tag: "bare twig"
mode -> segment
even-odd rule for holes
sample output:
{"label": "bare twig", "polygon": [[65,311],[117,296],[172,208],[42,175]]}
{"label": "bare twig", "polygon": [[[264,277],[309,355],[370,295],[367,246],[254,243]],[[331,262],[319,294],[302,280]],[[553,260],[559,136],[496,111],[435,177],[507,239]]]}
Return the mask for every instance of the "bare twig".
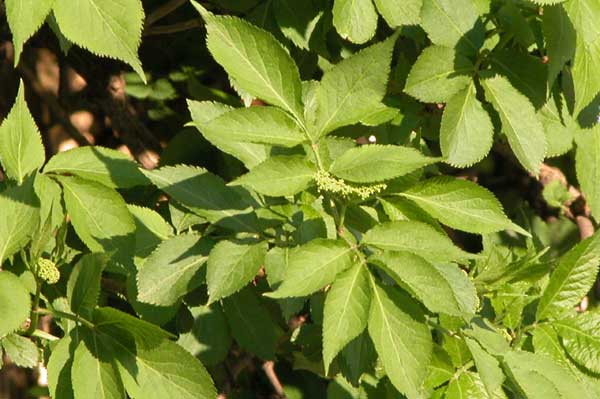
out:
{"label": "bare twig", "polygon": [[190,20],[173,24],[154,27],[149,28],[144,31],[144,36],[160,35],[165,34],[169,34],[176,33],[201,27],[204,23],[199,19],[195,18]]}
{"label": "bare twig", "polygon": [[594,226],[590,217],[590,210],[586,203],[583,195],[581,191],[575,187],[569,184],[563,172],[558,168],[544,164],[543,163],[540,169],[539,180],[544,187],[554,181],[559,181],[563,186],[567,188],[572,197],[565,205],[565,215],[574,221],[577,225],[580,232],[580,236],[582,240],[587,238],[594,234]]}
{"label": "bare twig", "polygon": [[159,7],[149,14],[145,21],[146,28],[148,28],[154,24],[154,23],[168,15],[180,7],[188,2],[187,0],[172,0]]}
{"label": "bare twig", "polygon": [[262,366],[262,367],[274,390],[280,399],[288,399],[285,393],[282,385],[276,373],[275,368],[275,363],[272,361],[265,361]]}
{"label": "bare twig", "polygon": [[61,106],[57,97],[51,92],[43,89],[33,72],[21,62],[19,65],[18,70],[27,82],[29,87],[33,88],[33,89],[42,100],[49,107],[50,111],[64,128],[69,135],[81,146],[90,145],[90,144],[86,137],[73,126],[66,112]]}

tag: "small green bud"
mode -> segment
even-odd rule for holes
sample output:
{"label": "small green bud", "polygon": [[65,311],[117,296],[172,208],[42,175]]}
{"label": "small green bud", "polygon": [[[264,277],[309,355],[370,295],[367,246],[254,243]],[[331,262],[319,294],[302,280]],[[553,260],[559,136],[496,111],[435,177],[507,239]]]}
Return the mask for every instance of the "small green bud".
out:
{"label": "small green bud", "polygon": [[58,282],[60,278],[60,273],[55,263],[48,259],[40,258],[37,263],[37,271],[38,277],[45,281],[49,284],[54,284]]}

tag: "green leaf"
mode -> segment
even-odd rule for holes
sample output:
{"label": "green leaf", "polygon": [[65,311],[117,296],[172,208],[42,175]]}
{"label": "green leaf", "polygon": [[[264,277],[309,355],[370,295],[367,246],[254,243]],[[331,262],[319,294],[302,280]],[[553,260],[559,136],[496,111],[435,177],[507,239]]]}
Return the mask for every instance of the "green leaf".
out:
{"label": "green leaf", "polygon": [[595,378],[590,374],[578,368],[568,356],[562,343],[555,329],[549,324],[540,324],[533,331],[533,344],[536,353],[540,353],[552,358],[555,363],[570,371],[571,373],[584,388],[588,393],[588,397],[598,397],[600,394],[600,389]]}
{"label": "green leaf", "polygon": [[487,99],[492,103],[499,114],[502,122],[502,131],[507,137],[510,145],[517,158],[526,169],[534,174],[538,174],[542,162],[545,156],[547,145],[542,124],[536,117],[534,108],[527,98],[513,87],[506,78],[499,76],[482,80]]}
{"label": "green leaf", "polygon": [[117,363],[119,374],[129,396],[135,399],[162,399],[167,398],[196,399],[214,399],[217,395],[211,377],[201,363],[184,349],[175,343],[167,339],[167,334],[154,325],[144,322],[126,314],[110,308],[100,308],[95,311],[94,318],[95,327],[93,331],[105,346],[112,349],[113,358]]}
{"label": "green leaf", "polygon": [[75,265],[69,277],[67,288],[67,296],[73,313],[80,315],[87,319],[91,318],[93,311],[97,304],[100,291],[102,273],[108,264],[109,258],[105,253],[93,253],[84,255]]}
{"label": "green leaf", "polygon": [[[575,54],[576,40],[576,31],[570,19],[562,5],[556,5],[554,6],[544,7],[542,18],[544,36],[546,40],[546,49],[549,60],[548,66],[548,82],[550,87],[563,68],[565,64],[571,60]],[[559,3],[555,0],[554,3]]]}
{"label": "green leaf", "polygon": [[39,131],[25,101],[24,87],[21,81],[16,100],[9,114],[4,120],[0,126],[0,160],[5,171],[8,177],[13,179],[22,184],[26,176],[43,165],[45,158],[45,152]]}
{"label": "green leaf", "polygon": [[577,138],[577,146],[575,162],[575,167],[577,175],[577,179],[585,195],[586,201],[595,219],[600,220],[600,185],[597,184],[600,180],[600,127],[596,126],[590,130],[582,131]]}
{"label": "green leaf", "polygon": [[397,36],[394,35],[385,41],[373,45],[362,50],[337,64],[325,73],[317,90],[317,109],[316,132],[309,132],[313,140],[343,126],[354,124],[371,114],[373,110],[378,107],[386,92],[392,53]]}
{"label": "green leaf", "polygon": [[589,312],[585,312],[575,317],[552,322],[562,340],[562,345],[571,358],[578,364],[595,373],[600,373],[600,338],[597,333],[600,326],[600,318],[597,313]]}
{"label": "green leaf", "polygon": [[232,339],[224,312],[220,304],[214,303],[209,306],[202,305],[193,307],[189,309],[193,319],[193,324],[191,330],[181,334],[177,343],[193,355],[201,360],[203,364],[210,365],[215,365],[223,361],[227,355],[232,342]]}
{"label": "green leaf", "polygon": [[330,168],[330,172],[339,177],[352,182],[363,183],[369,183],[382,181],[405,175],[437,161],[437,158],[427,157],[417,150],[413,148],[393,145],[364,145],[350,149],[334,160]]}
{"label": "green leaf", "polygon": [[112,347],[103,344],[97,334],[87,332],[82,334],[83,339],[79,341],[74,353],[71,375],[74,394],[75,398],[87,398],[120,399],[125,396],[125,391],[115,365],[112,359],[115,355]]}
{"label": "green leaf", "polygon": [[448,381],[453,377],[455,370],[449,355],[441,346],[434,343],[431,362],[429,366],[429,373],[425,383],[425,388],[429,389],[437,387]]}
{"label": "green leaf", "polygon": [[98,0],[76,0],[72,2],[57,0],[53,6],[54,15],[62,33],[68,40],[98,55],[122,60],[131,66],[140,77],[145,81],[145,75],[137,54],[141,39],[144,17],[144,11],[140,0],[124,0],[117,2]]}
{"label": "green leaf", "polygon": [[453,49],[440,46],[430,46],[423,50],[412,67],[406,81],[405,92],[423,102],[430,103],[444,103],[450,100],[454,95],[468,86],[471,81],[471,76],[474,71],[474,67],[470,60]]}
{"label": "green leaf", "polygon": [[[58,179],[63,188],[64,198],[67,210],[70,216],[72,224],[77,234],[90,250],[99,252],[122,251],[129,251],[134,244],[134,238],[135,224],[122,197],[114,190],[99,183],[75,177],[66,177],[60,176]],[[110,212],[105,211],[110,208]]]}
{"label": "green leaf", "polygon": [[186,234],[184,235],[176,236],[162,242],[143,264],[137,275],[138,300],[150,304],[164,306],[171,306],[178,302],[180,298],[196,287],[200,285],[198,271],[206,263],[212,243],[209,239],[203,239],[195,234]]}
{"label": "green leaf", "polygon": [[268,157],[269,149],[267,145],[233,141],[228,138],[218,134],[212,134],[201,127],[218,116],[235,109],[224,104],[205,101],[201,102],[197,101],[188,100],[188,107],[192,116],[193,122],[196,127],[208,141],[222,151],[235,157],[244,163],[249,170],[263,161]]}
{"label": "green leaf", "polygon": [[600,39],[592,43],[585,44],[582,39],[578,39],[571,71],[575,94],[574,115],[578,115],[581,111],[592,102],[600,90],[600,77],[595,72],[600,66]]}
{"label": "green leaf", "polygon": [[277,325],[275,325],[269,314],[256,296],[251,287],[247,287],[232,296],[228,297],[223,300],[223,305],[230,327],[233,337],[241,347],[255,354],[262,359],[267,360],[275,358],[275,350],[280,331]]}
{"label": "green leaf", "polygon": [[361,44],[365,43],[371,39],[375,34],[377,26],[378,15],[371,0],[334,0],[333,11],[333,24],[341,37],[354,43]]}
{"label": "green leaf", "polygon": [[338,274],[352,266],[353,262],[352,248],[342,241],[323,239],[315,239],[304,245],[294,248],[289,255],[289,264],[282,283],[275,291],[264,295],[274,298],[297,297],[309,295],[334,281]]}
{"label": "green leaf", "polygon": [[127,207],[133,217],[136,228],[135,233],[135,252],[136,262],[140,263],[163,241],[173,236],[173,228],[156,211],[146,208],[128,204]]}
{"label": "green leaf", "polygon": [[445,313],[450,315],[459,316],[474,314],[478,305],[477,293],[474,286],[464,272],[453,264],[431,264],[421,257],[407,252],[396,252],[387,251],[370,257],[369,261],[380,267],[402,287],[403,287],[431,311],[437,313]]}
{"label": "green leaf", "polygon": [[422,386],[427,375],[433,346],[431,335],[425,323],[423,313],[419,305],[395,287],[381,285],[375,282],[371,276],[373,292],[368,326],[368,330],[387,375],[395,388],[411,399],[423,397]]}
{"label": "green leaf", "polygon": [[79,176],[84,179],[98,182],[112,188],[126,188],[143,185],[149,185],[149,181],[130,158],[122,152],[107,148],[98,146],[87,146],[72,149],[64,152],[61,152],[52,157],[44,168],[44,173],[62,174]]}
{"label": "green leaf", "polygon": [[455,167],[468,167],[482,160],[490,151],[493,141],[494,130],[490,116],[476,97],[476,91],[474,83],[470,83],[468,87],[452,96],[444,109],[440,130],[440,148],[446,162]]}
{"label": "green leaf", "polygon": [[250,212],[249,205],[243,200],[236,190],[226,186],[224,181],[219,177],[201,168],[183,165],[173,167],[163,167],[157,170],[149,171],[145,170],[144,174],[160,189],[164,191],[174,199],[197,214],[206,218],[213,223],[217,223],[229,228],[252,232],[256,230],[256,216]]}
{"label": "green leaf", "polygon": [[435,44],[451,48],[456,48],[462,51],[470,53],[475,53],[483,44],[485,31],[479,18],[479,14],[472,0],[423,0],[423,6],[421,10],[421,25],[428,35],[431,41]]}
{"label": "green leaf", "polygon": [[74,399],[71,379],[72,353],[72,341],[70,335],[65,335],[52,349],[50,357],[47,364],[48,374],[48,385],[50,396],[54,398]]}
{"label": "green leaf", "polygon": [[506,397],[502,392],[502,385],[505,379],[505,377],[499,364],[498,360],[487,352],[474,340],[470,338],[465,338],[465,341],[471,353],[485,392],[487,393],[487,397],[494,398],[498,397],[502,398]]}
{"label": "green leaf", "polygon": [[39,224],[39,201],[35,194],[33,186],[33,178],[29,178],[22,186],[11,186],[3,191],[0,191],[0,222],[0,267],[6,259],[16,253],[25,246],[35,232]]}
{"label": "green leaf", "polygon": [[301,3],[294,0],[276,0],[273,5],[275,17],[279,28],[284,36],[290,40],[297,46],[306,50],[310,50],[310,45],[313,34],[319,32],[319,25],[323,18],[324,12],[319,5],[308,2]]}
{"label": "green leaf", "polygon": [[241,185],[246,186],[261,194],[272,196],[291,196],[307,188],[314,179],[316,172],[315,166],[308,161],[305,156],[299,155],[293,155],[289,156],[273,156],[253,168],[246,174],[231,183],[231,185]]}
{"label": "green leaf", "polygon": [[406,25],[418,25],[420,22],[420,12],[422,5],[422,0],[374,0],[377,10],[391,27],[396,27]]}
{"label": "green leaf", "polygon": [[362,264],[357,264],[338,276],[327,294],[324,307],[323,330],[323,356],[326,375],[333,360],[343,348],[366,328],[369,314],[371,295],[367,268]]}
{"label": "green leaf", "polygon": [[13,38],[14,49],[15,53],[14,58],[15,67],[19,62],[20,56],[22,52],[24,43],[39,29],[44,22],[47,16],[49,15],[55,0],[8,0],[5,2],[6,8],[6,15]]}
{"label": "green leaf", "polygon": [[29,316],[31,308],[31,302],[29,293],[19,278],[15,275],[7,271],[0,271],[0,312],[2,315],[2,321],[0,324],[0,337],[3,337],[19,329]]}
{"label": "green leaf", "polygon": [[503,356],[510,350],[510,346],[507,340],[506,334],[500,331],[493,326],[487,320],[479,318],[473,318],[468,329],[464,329],[463,331],[466,336],[473,338],[489,353],[496,356]]}
{"label": "green leaf", "polygon": [[579,302],[592,286],[598,272],[598,266],[600,262],[600,234],[595,234],[574,247],[561,257],[558,265],[553,272],[539,302],[536,315],[537,319],[558,317],[567,312]]}
{"label": "green leaf", "polygon": [[513,49],[504,49],[494,52],[490,60],[494,70],[505,76],[514,88],[527,97],[536,109],[541,108],[546,102],[548,86],[547,79],[547,69],[540,58],[532,56],[527,53]]}
{"label": "green leaf", "polygon": [[503,211],[501,204],[491,192],[471,181],[445,176],[439,176],[421,182],[400,194],[414,202],[441,222],[453,228],[473,233],[484,234],[509,229],[514,230],[522,234],[529,235],[522,228],[510,221]]}
{"label": "green leaf", "polygon": [[37,345],[30,339],[16,334],[9,334],[9,335],[0,340],[1,346],[3,347],[6,354],[16,366],[26,368],[33,368],[39,365],[38,355],[39,353]]}
{"label": "green leaf", "polygon": [[294,120],[285,112],[275,107],[259,106],[260,107],[238,108],[229,111],[199,126],[204,133],[208,133],[209,136],[222,136],[232,141],[268,144],[286,147],[293,147],[303,142],[306,138]]}
{"label": "green leaf", "polygon": [[406,251],[418,255],[431,262],[465,261],[475,256],[470,254],[455,246],[449,238],[431,226],[421,222],[405,220],[407,221],[397,221],[380,224],[365,233],[362,239],[362,243],[382,249],[396,251]]}
{"label": "green leaf", "polygon": [[226,16],[215,16],[209,13],[195,1],[191,2],[202,15],[206,22],[207,34],[207,46],[214,58],[236,82],[241,88],[254,96],[279,107],[291,113],[298,122],[303,121],[303,108],[301,96],[302,92],[300,77],[297,66],[285,49],[270,33],[236,17]]}
{"label": "green leaf", "polygon": [[224,240],[215,245],[211,251],[208,259],[206,279],[209,295],[209,304],[223,298],[231,295],[238,291],[249,283],[255,276],[262,265],[263,265],[268,246],[266,242],[258,242],[234,241]]}
{"label": "green leaf", "polygon": [[497,394],[493,396],[489,394],[486,390],[480,375],[477,373],[466,371],[459,374],[458,378],[453,378],[450,383],[446,392],[446,397],[454,399],[497,399],[502,398],[501,394]]}
{"label": "green leaf", "polygon": [[565,5],[565,9],[578,35],[584,43],[589,44],[595,42],[600,36],[600,31],[597,24],[597,19],[600,14],[600,4],[595,0],[576,0],[572,1],[568,1]]}
{"label": "green leaf", "polygon": [[527,398],[536,399],[577,399],[581,398],[592,399],[587,394],[583,388],[569,372],[553,362],[552,359],[544,355],[521,351],[510,351],[504,357],[504,361],[507,368],[518,385],[524,392]]}

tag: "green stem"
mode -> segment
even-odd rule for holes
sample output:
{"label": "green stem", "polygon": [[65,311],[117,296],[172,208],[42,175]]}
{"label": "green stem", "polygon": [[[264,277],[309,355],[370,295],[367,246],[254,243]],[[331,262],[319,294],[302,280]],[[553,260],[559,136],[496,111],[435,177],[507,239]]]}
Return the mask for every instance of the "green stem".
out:
{"label": "green stem", "polygon": [[45,315],[53,315],[54,317],[66,319],[79,323],[91,329],[95,327],[93,323],[77,315],[72,314],[55,310],[47,309],[38,309],[34,310],[35,313]]}

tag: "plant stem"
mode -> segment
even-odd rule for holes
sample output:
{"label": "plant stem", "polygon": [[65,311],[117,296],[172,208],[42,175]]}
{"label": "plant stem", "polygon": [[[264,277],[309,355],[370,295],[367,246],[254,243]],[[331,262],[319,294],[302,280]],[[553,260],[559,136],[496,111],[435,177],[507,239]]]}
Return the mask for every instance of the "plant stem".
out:
{"label": "plant stem", "polygon": [[53,315],[54,317],[67,319],[83,325],[91,329],[95,327],[93,323],[77,315],[72,314],[55,310],[47,309],[38,309],[34,310],[34,313],[48,315]]}

